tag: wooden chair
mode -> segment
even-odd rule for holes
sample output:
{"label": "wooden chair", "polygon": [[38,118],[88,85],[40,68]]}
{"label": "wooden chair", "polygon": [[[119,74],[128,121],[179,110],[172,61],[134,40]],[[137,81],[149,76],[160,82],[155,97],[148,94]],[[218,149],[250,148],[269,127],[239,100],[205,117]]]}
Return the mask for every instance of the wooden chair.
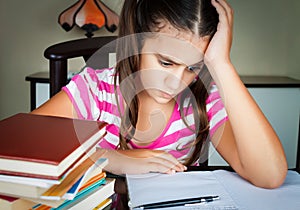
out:
{"label": "wooden chair", "polygon": [[[97,62],[100,66],[97,68],[103,68],[108,67],[109,57],[109,53],[115,53],[115,42],[112,42],[118,37],[114,36],[108,36],[106,37],[102,37],[86,38],[68,41],[56,44],[49,47],[45,50],[44,55],[49,60],[50,82],[50,97],[51,97],[61,90],[62,87],[67,84],[68,64],[68,59],[79,57],[83,57],[86,62],[93,54],[100,52],[97,56]],[[105,50],[97,51],[104,46]]]}

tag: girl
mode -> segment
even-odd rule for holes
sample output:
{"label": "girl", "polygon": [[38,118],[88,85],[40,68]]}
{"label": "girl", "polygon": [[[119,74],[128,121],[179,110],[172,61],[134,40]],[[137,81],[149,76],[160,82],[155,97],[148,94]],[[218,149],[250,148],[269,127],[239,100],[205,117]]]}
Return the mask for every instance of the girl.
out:
{"label": "girl", "polygon": [[283,149],[277,135],[241,81],[230,59],[230,51],[232,39],[233,11],[225,0],[126,0],[120,17],[119,38],[117,48],[117,61],[116,68],[96,70],[87,67],[78,75],[60,92],[39,108],[33,111],[33,113],[104,121],[108,123],[106,137],[99,142],[100,150],[105,151],[104,156],[110,160],[105,170],[117,174],[157,172],[172,173],[185,170],[187,165],[196,165],[202,161],[206,143],[210,140],[221,155],[240,176],[257,186],[274,189],[283,183],[287,170],[287,165]]}

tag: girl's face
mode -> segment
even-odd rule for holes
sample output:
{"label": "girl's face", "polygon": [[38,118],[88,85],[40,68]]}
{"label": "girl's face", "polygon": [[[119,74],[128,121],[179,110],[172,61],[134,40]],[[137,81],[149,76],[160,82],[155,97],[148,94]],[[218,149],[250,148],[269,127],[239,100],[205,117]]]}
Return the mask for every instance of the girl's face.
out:
{"label": "girl's face", "polygon": [[173,28],[169,25],[166,25],[158,34],[153,37],[146,39],[140,55],[140,68],[139,75],[140,81],[143,87],[143,92],[145,92],[157,102],[164,104],[169,102],[196,79],[204,63],[204,53],[208,45],[209,41],[208,37],[201,38],[192,34],[192,33],[179,31]]}

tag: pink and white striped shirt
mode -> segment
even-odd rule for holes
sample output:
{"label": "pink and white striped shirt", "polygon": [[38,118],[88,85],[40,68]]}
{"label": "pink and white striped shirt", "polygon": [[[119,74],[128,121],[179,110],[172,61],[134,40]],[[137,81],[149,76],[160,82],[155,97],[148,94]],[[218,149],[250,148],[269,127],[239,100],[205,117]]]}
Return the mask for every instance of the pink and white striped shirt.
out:
{"label": "pink and white striped shirt", "polygon": [[[115,72],[113,68],[109,68],[100,70],[96,70],[89,68],[85,68],[81,73],[73,77],[69,84],[62,88],[68,95],[72,102],[77,114],[80,119],[95,120],[107,122],[107,134],[99,143],[99,147],[110,149],[116,149],[119,143],[119,131],[121,118],[117,106],[114,90],[114,80]],[[182,162],[191,155],[193,151],[193,147],[186,147],[189,145],[195,140],[195,133],[188,128],[186,126],[181,118],[178,104],[176,103],[172,114],[166,127],[158,138],[147,146],[139,146],[131,142],[129,143],[131,148],[135,149],[138,148],[164,150],[168,152]],[[207,104],[207,111],[210,128],[210,136],[212,136],[215,132],[228,118],[222,101],[215,84],[214,84],[209,92],[209,96],[206,102]],[[192,128],[194,124],[193,111],[189,110],[187,113],[186,120]],[[118,100],[122,101],[122,97],[120,95]],[[187,102],[183,104],[187,106]]]}

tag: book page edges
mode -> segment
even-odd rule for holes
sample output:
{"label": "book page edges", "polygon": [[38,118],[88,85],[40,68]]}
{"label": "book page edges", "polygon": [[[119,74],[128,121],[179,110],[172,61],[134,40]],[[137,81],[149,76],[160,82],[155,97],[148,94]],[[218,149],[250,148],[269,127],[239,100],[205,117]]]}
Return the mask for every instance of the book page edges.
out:
{"label": "book page edges", "polygon": [[[75,158],[77,161],[84,153],[98,142],[106,134],[106,130],[103,128],[96,133],[80,147],[79,147],[67,157],[58,165],[48,164],[50,163],[42,163],[26,161],[22,160],[2,159],[0,157],[0,168],[4,168],[7,170],[0,170],[1,173],[8,174],[16,174],[20,173],[24,175],[28,174],[44,176],[50,178],[58,177],[66,171],[70,166],[69,162],[73,163]],[[88,149],[81,149],[86,148]]]}

